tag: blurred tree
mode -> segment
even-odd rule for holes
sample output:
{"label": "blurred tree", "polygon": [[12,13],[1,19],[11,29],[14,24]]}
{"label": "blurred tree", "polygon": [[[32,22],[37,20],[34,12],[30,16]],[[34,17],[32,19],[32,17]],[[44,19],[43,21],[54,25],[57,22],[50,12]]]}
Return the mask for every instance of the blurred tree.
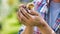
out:
{"label": "blurred tree", "polygon": [[2,0],[0,0],[0,13],[1,11],[1,4]]}
{"label": "blurred tree", "polygon": [[0,5],[1,3],[1,1],[3,0],[0,0]]}
{"label": "blurred tree", "polygon": [[[2,33],[1,34],[18,34],[18,31],[20,27],[19,21],[17,20],[17,14],[16,14],[18,3],[19,3],[18,0],[5,0],[3,1],[2,8],[6,8],[6,9],[2,9],[6,11],[2,12],[2,16],[3,16],[3,14],[7,14],[6,17],[3,18],[3,20],[1,21],[2,22],[2,31],[1,31]],[[6,10],[8,10],[8,15],[7,13]],[[7,7],[4,7],[7,6]],[[6,5],[4,6],[4,5]],[[4,2],[5,2],[5,3]],[[8,3],[7,3],[8,2]],[[5,3],[6,3],[6,4]],[[7,9],[8,8],[8,9]],[[5,16],[5,15],[4,16]]]}
{"label": "blurred tree", "polygon": [[31,3],[33,0],[30,0]]}
{"label": "blurred tree", "polygon": [[[8,10],[8,15],[5,18],[3,18],[3,20],[1,21],[3,23],[0,25],[0,29],[2,29],[2,34],[18,34],[18,31],[19,31],[21,24],[19,24],[20,22],[18,21],[18,19],[17,19],[17,14],[16,14],[18,10],[18,5],[21,4],[21,2],[19,2],[19,0],[7,0],[6,4],[4,2],[6,1],[4,0],[4,2],[2,3],[2,8],[6,8],[6,9],[3,9],[5,11],[1,13],[4,13],[2,14],[3,17],[4,17],[5,15],[3,16],[3,14],[7,14],[6,10]],[[33,0],[26,0],[27,1],[29,2]],[[0,0],[0,4],[2,0]],[[7,7],[5,7],[6,5]],[[25,1],[25,0],[24,0]],[[3,4],[4,3],[4,4]],[[0,6],[1,7],[1,6]],[[1,27],[2,26],[2,27]]]}
{"label": "blurred tree", "polygon": [[[0,20],[0,32],[2,29],[2,25]],[[1,12],[1,4],[2,0],[0,0],[0,14]]]}
{"label": "blurred tree", "polygon": [[8,5],[10,6],[17,5],[19,3],[18,0],[8,0]]}
{"label": "blurred tree", "polygon": [[2,25],[0,21],[0,32],[2,29]]}

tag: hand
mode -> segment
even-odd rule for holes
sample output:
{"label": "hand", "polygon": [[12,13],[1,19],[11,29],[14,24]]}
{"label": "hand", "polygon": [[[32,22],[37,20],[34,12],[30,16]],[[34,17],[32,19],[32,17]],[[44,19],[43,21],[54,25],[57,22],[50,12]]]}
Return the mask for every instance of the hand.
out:
{"label": "hand", "polygon": [[[28,13],[25,8],[21,7],[20,8],[18,12],[18,18],[21,23],[27,26],[28,26],[23,34],[32,34],[33,30],[32,32],[33,28],[32,26],[37,26],[42,33],[43,34],[55,34],[55,33],[49,26],[45,21],[37,12],[32,10],[28,10]],[[29,11],[30,11],[30,12],[29,13]],[[42,26],[42,27],[41,28],[41,26]],[[44,26],[45,26],[45,27],[44,28]]]}
{"label": "hand", "polygon": [[[20,6],[20,8],[18,12],[18,18],[21,23],[28,26],[42,26],[42,25],[45,25],[45,22],[44,19],[39,15],[39,13],[37,13],[36,11],[33,11],[33,10],[28,10],[28,12],[25,10],[26,9]],[[28,13],[29,12],[29,13]]]}

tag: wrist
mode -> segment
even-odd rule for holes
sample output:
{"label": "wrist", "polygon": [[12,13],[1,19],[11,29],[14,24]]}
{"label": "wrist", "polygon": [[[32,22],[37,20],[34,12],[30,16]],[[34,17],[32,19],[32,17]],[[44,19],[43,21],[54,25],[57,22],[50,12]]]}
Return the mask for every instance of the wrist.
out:
{"label": "wrist", "polygon": [[33,26],[27,26],[25,27],[31,28],[35,27]]}
{"label": "wrist", "polygon": [[43,26],[39,27],[38,27],[42,34],[57,34],[50,28],[52,27],[46,26],[43,27]]}
{"label": "wrist", "polygon": [[55,33],[49,25],[45,22],[43,23],[46,23],[42,26],[38,26],[39,30],[43,33],[41,34],[55,34]]}
{"label": "wrist", "polygon": [[36,26],[42,28],[44,27],[47,27],[48,26],[47,22],[43,19],[41,19],[40,24],[41,25]]}
{"label": "wrist", "polygon": [[26,26],[26,28],[24,34],[33,34],[33,27],[29,26]]}

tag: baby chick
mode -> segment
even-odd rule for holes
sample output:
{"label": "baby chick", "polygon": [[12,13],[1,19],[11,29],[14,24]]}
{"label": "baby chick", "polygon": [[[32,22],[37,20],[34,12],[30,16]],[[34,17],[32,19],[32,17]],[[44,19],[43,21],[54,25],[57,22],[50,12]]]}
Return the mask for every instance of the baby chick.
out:
{"label": "baby chick", "polygon": [[34,8],[34,4],[32,3],[28,3],[27,6],[28,9],[30,10]]}

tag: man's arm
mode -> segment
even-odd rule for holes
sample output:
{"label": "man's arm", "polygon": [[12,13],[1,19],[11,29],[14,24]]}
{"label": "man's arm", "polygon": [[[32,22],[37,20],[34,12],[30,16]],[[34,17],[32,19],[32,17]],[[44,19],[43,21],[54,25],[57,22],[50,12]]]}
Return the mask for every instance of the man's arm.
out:
{"label": "man's arm", "polygon": [[[45,25],[41,26],[37,26],[41,32],[43,34],[55,34],[55,33],[46,22]],[[22,33],[25,34],[33,34],[33,27],[29,26],[26,26],[26,28],[24,32]],[[45,21],[44,20],[44,22],[45,22]]]}
{"label": "man's arm", "polygon": [[43,33],[41,34],[56,34],[48,24],[44,21],[41,21],[45,23],[46,24],[42,26],[38,26],[39,30]]}

